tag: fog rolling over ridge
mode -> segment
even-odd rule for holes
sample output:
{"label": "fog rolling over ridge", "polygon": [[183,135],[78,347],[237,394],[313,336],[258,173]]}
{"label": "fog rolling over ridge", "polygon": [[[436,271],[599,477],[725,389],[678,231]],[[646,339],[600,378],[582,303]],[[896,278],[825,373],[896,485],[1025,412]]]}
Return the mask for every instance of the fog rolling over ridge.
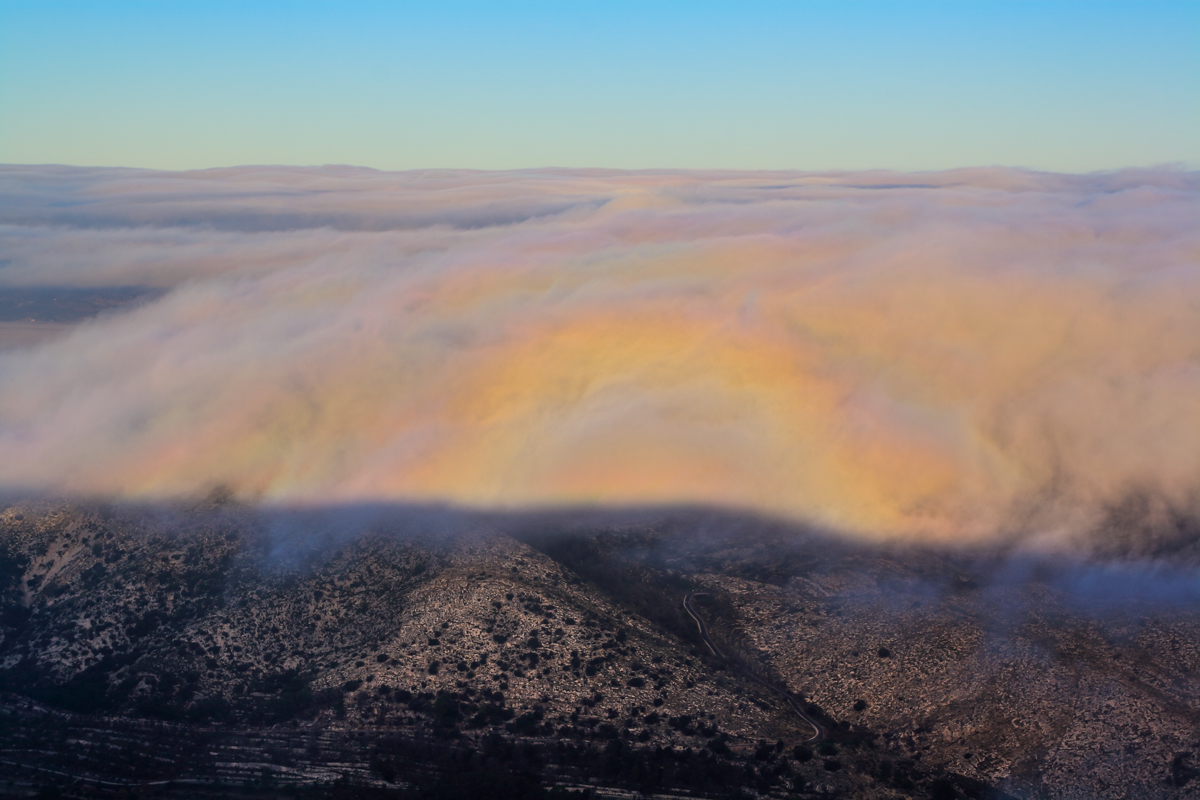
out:
{"label": "fog rolling over ridge", "polygon": [[1200,503],[1200,174],[1163,169],[1078,176],[989,169],[928,173],[611,172],[570,170],[377,172],[351,168],[242,168],[183,173],[53,167],[0,168],[0,291],[24,295],[118,287],[141,298],[0,354],[0,486],[10,491],[170,500],[225,486],[242,498],[273,503],[443,502],[501,509],[563,505],[709,504],[754,510],[870,536],[953,542],[1021,536],[1085,547],[1114,526],[1150,538],[1186,533]]}

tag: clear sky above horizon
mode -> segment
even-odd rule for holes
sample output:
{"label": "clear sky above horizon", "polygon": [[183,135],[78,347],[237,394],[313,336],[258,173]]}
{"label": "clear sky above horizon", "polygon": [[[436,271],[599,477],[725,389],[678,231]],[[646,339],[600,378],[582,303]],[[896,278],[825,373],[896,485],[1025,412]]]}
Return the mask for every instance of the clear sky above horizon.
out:
{"label": "clear sky above horizon", "polygon": [[1061,171],[1086,171],[1169,163],[1200,166],[1200,2],[1170,2],[507,3],[43,2],[0,2],[0,161],[184,169],[247,164],[353,164],[384,169],[447,167],[495,169],[549,166],[634,168],[933,169],[992,164]]}

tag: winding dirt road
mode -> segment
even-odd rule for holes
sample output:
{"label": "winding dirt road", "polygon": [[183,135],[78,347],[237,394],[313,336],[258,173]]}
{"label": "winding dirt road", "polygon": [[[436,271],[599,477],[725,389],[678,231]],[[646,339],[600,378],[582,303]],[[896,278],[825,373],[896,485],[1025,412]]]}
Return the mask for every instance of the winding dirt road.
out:
{"label": "winding dirt road", "polygon": [[[814,735],[804,741],[808,743],[817,742],[825,738],[826,733],[824,728],[804,710],[801,701],[786,689],[772,684],[747,671],[737,670],[744,676],[782,697],[796,714],[813,729]],[[702,640],[714,655],[736,669],[736,665],[728,659],[710,637],[706,623],[693,607],[692,600],[697,596],[715,596],[712,592],[697,591],[686,594],[683,601],[684,608],[696,623]]]}

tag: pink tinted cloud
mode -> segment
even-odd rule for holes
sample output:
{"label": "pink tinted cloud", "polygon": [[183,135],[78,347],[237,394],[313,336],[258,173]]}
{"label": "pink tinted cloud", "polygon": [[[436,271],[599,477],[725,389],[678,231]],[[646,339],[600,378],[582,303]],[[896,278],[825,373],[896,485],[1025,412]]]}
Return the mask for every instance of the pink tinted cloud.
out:
{"label": "pink tinted cloud", "polygon": [[41,346],[0,353],[0,485],[25,490],[169,499],[223,484],[246,498],[273,502],[440,501],[501,508],[558,504],[716,503],[817,522],[864,534],[962,540],[1022,532],[1052,538],[1093,529],[1131,496],[1160,516],[1197,511],[1200,483],[1200,238],[1195,222],[1200,178],[1168,169],[1071,177],[995,169],[926,174],[545,171],[384,173],[345,169],[238,169],[191,173],[8,167],[0,173],[0,243],[7,254],[0,287],[151,285],[168,293],[130,312],[98,317]]}

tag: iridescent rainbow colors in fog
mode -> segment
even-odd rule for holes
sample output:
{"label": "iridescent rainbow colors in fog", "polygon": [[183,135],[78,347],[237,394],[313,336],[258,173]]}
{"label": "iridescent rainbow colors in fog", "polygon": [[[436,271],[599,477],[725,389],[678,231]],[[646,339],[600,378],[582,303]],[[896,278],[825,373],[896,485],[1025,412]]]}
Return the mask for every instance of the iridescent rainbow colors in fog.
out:
{"label": "iridescent rainbow colors in fog", "polygon": [[1200,504],[1200,178],[1195,173],[1147,170],[1078,176],[990,169],[926,173],[609,172],[573,171],[386,173],[346,168],[249,168],[181,173],[8,166],[0,171],[0,246],[6,254],[0,285],[155,286],[169,291],[134,311],[95,318],[42,345],[0,353],[0,485],[14,490],[156,499],[191,496],[223,484],[245,499],[292,504],[415,500],[509,508],[555,505],[712,504],[781,515],[869,535],[965,540],[1031,528],[1051,534],[1085,529],[1133,493],[1165,514]]}

